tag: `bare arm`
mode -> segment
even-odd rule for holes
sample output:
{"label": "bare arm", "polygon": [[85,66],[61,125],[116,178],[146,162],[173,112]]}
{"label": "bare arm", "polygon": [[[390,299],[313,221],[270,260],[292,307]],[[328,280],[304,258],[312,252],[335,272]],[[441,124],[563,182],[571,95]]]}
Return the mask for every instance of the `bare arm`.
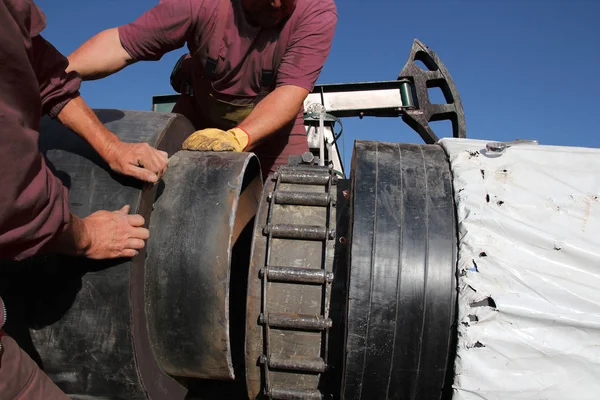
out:
{"label": "bare arm", "polygon": [[122,26],[105,30],[88,40],[68,57],[69,65],[67,71],[76,71],[80,73],[84,80],[93,80],[102,78],[115,73],[136,61],[156,61],[168,52],[183,47],[188,36],[195,33],[195,24],[200,6],[195,2],[188,0],[170,0],[159,2],[132,22]]}
{"label": "bare arm", "polygon": [[94,112],[89,108],[81,96],[77,96],[66,104],[57,116],[58,120],[64,125],[79,135],[86,140],[103,159],[106,159],[108,153],[111,146],[115,143],[119,141],[118,137],[107,129],[98,119]]}
{"label": "bare arm", "polygon": [[146,143],[124,143],[113,133],[105,127],[84,101],[82,97],[78,96],[66,104],[57,116],[60,122],[85,139],[108,164],[114,170],[125,175],[129,175],[141,180],[155,183],[163,176],[167,168],[168,158],[167,153],[153,148]]}
{"label": "bare arm", "polygon": [[101,32],[91,38],[67,57],[69,64],[66,70],[67,72],[76,71],[82,76],[83,80],[93,80],[100,79],[115,73],[121,70],[134,62],[132,58],[122,46],[119,36],[118,28],[112,28]]}
{"label": "bare arm", "polygon": [[293,121],[302,107],[303,102],[309,93],[309,90],[296,86],[288,85],[277,88],[256,105],[254,109],[246,119],[240,123],[239,128],[243,129],[251,137],[250,142],[245,151],[249,151],[268,137]]}

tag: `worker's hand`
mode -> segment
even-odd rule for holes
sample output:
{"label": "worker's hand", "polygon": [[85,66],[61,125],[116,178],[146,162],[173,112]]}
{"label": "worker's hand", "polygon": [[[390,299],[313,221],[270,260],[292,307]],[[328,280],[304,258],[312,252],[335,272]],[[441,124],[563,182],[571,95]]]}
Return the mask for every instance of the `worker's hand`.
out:
{"label": "worker's hand", "polygon": [[108,145],[104,156],[105,160],[113,171],[148,182],[155,183],[159,181],[166,171],[168,162],[168,153],[158,150],[145,143],[128,143],[120,141],[116,141]]}
{"label": "worker's hand", "polygon": [[210,128],[197,131],[190,135],[184,142],[182,146],[182,150],[209,151],[228,151],[241,152],[248,146],[250,139],[248,134],[240,128],[235,128],[225,131],[213,128]]}
{"label": "worker's hand", "polygon": [[132,257],[138,254],[138,250],[142,249],[145,245],[145,241],[149,236],[149,230],[143,227],[145,221],[141,215],[129,215],[130,208],[128,205],[116,211],[98,211],[81,220],[83,227],[82,231],[83,235],[78,242],[78,247],[82,248],[82,255],[91,259],[108,259],[124,257]]}

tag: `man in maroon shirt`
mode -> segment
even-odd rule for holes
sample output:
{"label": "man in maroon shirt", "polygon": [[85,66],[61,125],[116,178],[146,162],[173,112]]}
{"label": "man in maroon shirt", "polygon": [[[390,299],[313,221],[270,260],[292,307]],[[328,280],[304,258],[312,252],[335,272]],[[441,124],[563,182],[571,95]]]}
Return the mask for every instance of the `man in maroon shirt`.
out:
{"label": "man in maroon shirt", "polygon": [[[58,120],[88,141],[115,171],[154,183],[164,174],[167,164],[167,155],[144,144],[123,143],[103,126],[79,95],[80,75],[66,72],[67,59],[40,35],[45,26],[45,16],[31,0],[1,0],[0,5],[0,259],[21,260],[37,254],[52,252],[98,259],[132,257],[144,246],[149,234],[140,215],[129,215],[129,205],[117,211],[99,211],[85,218],[80,218],[70,213],[67,190],[59,179],[52,174],[38,148],[39,130],[42,113]],[[0,297],[0,399],[63,399],[67,398],[2,329],[7,314]]]}
{"label": "man in maroon shirt", "polygon": [[337,14],[334,0],[161,0],[158,4],[129,24],[101,32],[86,42],[68,57],[70,65],[67,70],[78,71],[85,80],[105,77],[141,60],[159,60],[165,53],[183,47],[186,42],[189,53],[180,59],[171,77],[175,89],[182,94],[173,110],[191,119],[198,131],[191,135],[184,144],[184,149],[223,151],[252,151],[258,155],[265,174],[286,161],[290,154],[300,154],[308,149],[302,106],[305,98],[312,90],[330,50],[337,21]]}

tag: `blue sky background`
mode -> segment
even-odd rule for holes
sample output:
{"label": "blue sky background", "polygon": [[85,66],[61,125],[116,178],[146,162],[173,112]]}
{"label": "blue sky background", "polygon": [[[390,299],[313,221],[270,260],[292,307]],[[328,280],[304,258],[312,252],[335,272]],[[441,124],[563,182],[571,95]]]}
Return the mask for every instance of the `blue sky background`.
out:
{"label": "blue sky background", "polygon": [[[396,79],[408,56],[414,38],[418,38],[436,52],[448,69],[456,84],[465,110],[468,137],[490,140],[538,139],[542,144],[600,147],[600,136],[596,125],[599,114],[597,96],[600,91],[600,25],[597,20],[600,15],[600,0],[473,0],[416,1],[396,0],[337,0],[339,20],[332,50],[318,83],[345,83]],[[159,0],[37,0],[49,23],[43,34],[61,51],[67,55],[100,30],[130,22],[147,9],[157,4]],[[169,75],[175,60],[186,51],[182,48],[167,55],[161,61],[138,63],[104,80],[83,83],[82,94],[91,107],[150,110],[152,95],[172,93],[169,83]],[[344,157],[347,167],[354,139],[400,142],[421,142],[420,138],[399,119],[344,119]],[[441,137],[451,135],[449,124],[437,123],[432,126]]]}

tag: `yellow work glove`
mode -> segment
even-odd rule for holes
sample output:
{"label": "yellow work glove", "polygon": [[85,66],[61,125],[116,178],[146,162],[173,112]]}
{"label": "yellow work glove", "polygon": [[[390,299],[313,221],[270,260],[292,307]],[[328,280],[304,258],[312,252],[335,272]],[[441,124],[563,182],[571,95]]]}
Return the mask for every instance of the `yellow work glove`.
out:
{"label": "yellow work glove", "polygon": [[242,152],[247,146],[249,142],[249,136],[246,132],[239,128],[235,128],[225,131],[214,128],[209,128],[194,132],[185,140],[182,146],[182,150],[203,151],[227,151]]}

